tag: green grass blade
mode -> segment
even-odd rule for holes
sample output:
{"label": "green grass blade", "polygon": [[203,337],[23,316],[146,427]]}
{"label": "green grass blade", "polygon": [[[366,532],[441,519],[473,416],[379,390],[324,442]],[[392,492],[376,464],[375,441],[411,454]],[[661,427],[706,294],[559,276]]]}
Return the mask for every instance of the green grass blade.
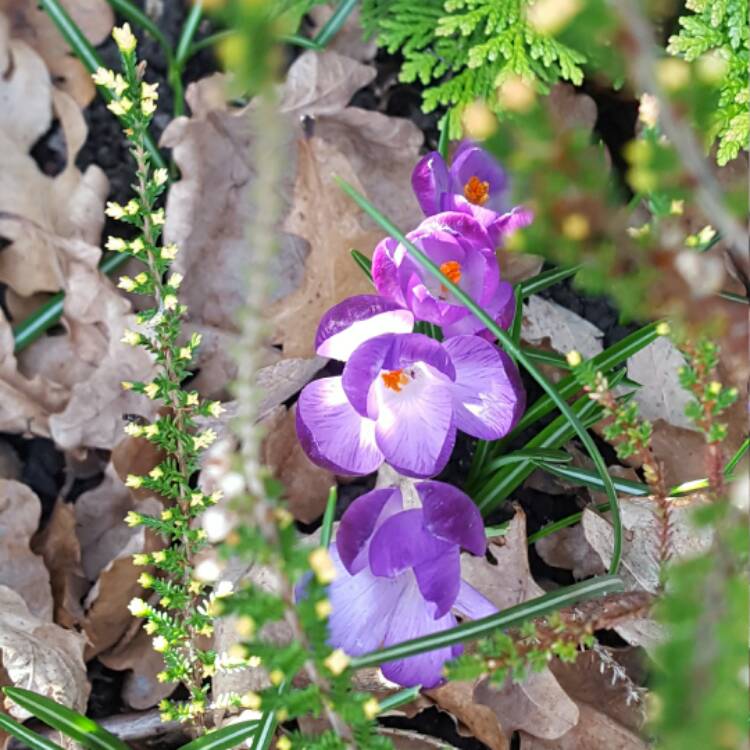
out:
{"label": "green grass blade", "polygon": [[372,218],[388,233],[403,244],[410,256],[437,279],[470,311],[476,316],[497,339],[508,354],[514,357],[543,389],[570,424],[581,441],[603,480],[612,515],[612,522],[614,534],[614,545],[610,573],[616,573],[619,567],[622,551],[622,527],[616,493],[603,458],[591,436],[565,400],[546,379],[505,330],[499,327],[493,319],[467,294],[441,273],[439,267],[405,237],[402,232],[349,184],[339,179],[338,181],[344,191]]}
{"label": "green grass blade", "polygon": [[268,750],[275,733],[276,725],[276,715],[274,711],[268,711],[263,713],[260,719],[251,744],[250,750]]}
{"label": "green grass blade", "polygon": [[212,731],[181,746],[178,750],[229,750],[242,744],[258,729],[258,721],[246,721],[229,725],[217,730]]}
{"label": "green grass blade", "polygon": [[450,142],[449,133],[448,118],[447,113],[440,119],[439,132],[438,151],[442,158],[447,161]]}
{"label": "green grass blade", "polygon": [[453,628],[384,648],[352,659],[351,665],[354,669],[376,666],[388,661],[404,658],[480,638],[498,629],[507,629],[519,626],[527,621],[575,604],[584,600],[623,590],[624,586],[621,580],[614,576],[603,576],[554,591],[481,619],[463,623]]}
{"label": "green grass blade", "polygon": [[402,690],[387,697],[379,701],[380,709],[379,713],[381,714],[413,701],[419,696],[421,689],[421,684],[413,687]]}
{"label": "green grass blade", "polygon": [[[49,16],[65,40],[88,71],[92,74],[103,65],[95,50],[58,0],[39,0],[39,4]],[[158,148],[150,135],[146,134],[144,140],[148,151],[157,167],[164,168],[166,164]],[[107,101],[111,101],[111,95],[105,87],[97,87],[100,94]]]}
{"label": "green grass blade", "polygon": [[344,25],[348,17],[354,9],[358,0],[341,0],[331,16],[315,37],[314,41],[319,48],[325,48],[327,45]]}
{"label": "green grass blade", "polygon": [[565,279],[575,275],[583,266],[580,265],[569,267],[561,267],[548,270],[520,283],[518,287],[521,291],[521,296],[524,298],[541,291],[556,284]]}
{"label": "green grass blade", "polygon": [[[64,301],[64,292],[59,292],[52,297],[34,313],[13,328],[15,343],[14,353],[18,353],[35,341],[50,328],[59,322],[63,311]],[[101,262],[99,268],[103,273],[108,274],[122,266],[131,256],[126,253],[112,253]]]}
{"label": "green grass blade", "polygon": [[0,713],[0,730],[5,732],[21,742],[27,747],[33,750],[63,750],[60,746],[33,731],[5,714]]}
{"label": "green grass blade", "polygon": [[178,69],[182,70],[189,57],[194,38],[203,15],[202,0],[194,0],[191,6],[187,17],[183,25],[176,49],[175,54],[175,63]]}
{"label": "green grass blade", "polygon": [[329,547],[331,539],[337,500],[337,488],[335,485],[330,488],[326,506],[321,526],[320,545],[325,548]]}
{"label": "green grass blade", "polygon": [[110,6],[120,15],[128,21],[138,26],[148,33],[159,45],[162,49],[166,57],[168,66],[171,64],[174,56],[171,45],[165,36],[153,20],[137,6],[128,0],[107,0]]}
{"label": "green grass blade", "polygon": [[505,466],[515,463],[529,461],[538,463],[542,468],[547,464],[569,463],[572,459],[571,455],[564,451],[560,450],[544,448],[532,448],[528,449],[522,449],[495,459],[487,466],[487,471],[494,471]]}
{"label": "green grass blade", "polygon": [[[549,524],[540,529],[528,537],[527,542],[529,546],[543,538],[552,534],[562,529],[576,524],[581,521],[584,512],[580,511],[564,518]],[[608,504],[604,503],[592,507],[595,511],[602,513],[608,509]]]}
{"label": "green grass blade", "polygon": [[[538,467],[549,473],[564,479],[572,483],[592,488],[600,491],[604,488],[600,476],[592,471],[583,468],[554,465],[544,461],[537,461]],[[623,494],[635,496],[646,496],[652,492],[647,484],[614,477],[613,482],[617,491]]]}
{"label": "green grass blade", "polygon": [[747,296],[727,291],[722,291],[718,293],[720,297],[729,301],[735,302],[747,305],[750,304],[750,301]]}
{"label": "green grass blade", "polygon": [[46,697],[37,694],[31,691],[14,687],[5,687],[2,691],[15,703],[49,726],[57,730],[90,750],[129,750],[128,746],[118,738],[106,730],[94,721],[69,708],[65,707]]}
{"label": "green grass blade", "polygon": [[562,355],[552,352],[538,350],[531,348],[524,347],[523,350],[528,357],[533,361],[538,363],[552,366],[567,370],[571,369],[567,362],[566,358]]}
{"label": "green grass blade", "polygon": [[750,438],[746,437],[733,457],[728,461],[724,470],[726,474],[731,474],[747,452],[750,447]]}
{"label": "green grass blade", "polygon": [[371,270],[372,263],[370,259],[356,249],[352,249],[350,252],[353,259],[368,277],[371,282],[372,280],[372,268]]}
{"label": "green grass blade", "polygon": [[514,344],[519,348],[521,344],[521,333],[523,317],[523,298],[520,286],[514,288],[515,307],[515,311],[513,320],[509,332]]}

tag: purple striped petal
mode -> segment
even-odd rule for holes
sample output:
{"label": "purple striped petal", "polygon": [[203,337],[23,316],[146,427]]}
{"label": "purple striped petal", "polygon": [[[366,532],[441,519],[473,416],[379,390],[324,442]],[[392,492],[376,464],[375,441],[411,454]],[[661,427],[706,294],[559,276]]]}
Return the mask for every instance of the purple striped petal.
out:
{"label": "purple striped petal", "polygon": [[438,619],[450,611],[454,604],[459,591],[461,580],[460,557],[460,549],[454,545],[444,554],[437,558],[416,565],[413,570],[416,577],[419,589],[425,600],[435,605],[434,619]]}
{"label": "purple striped petal", "polygon": [[519,419],[525,406],[525,396],[517,370],[508,356],[492,344],[477,336],[455,336],[442,343],[455,364],[457,376],[453,386],[455,419],[457,428],[475,437],[487,440],[495,440],[507,434]]}
{"label": "purple striped petal", "polygon": [[413,587],[406,576],[392,578],[376,577],[366,568],[353,576],[348,573],[340,560],[335,545],[328,550],[336,568],[337,576],[328,588],[328,597],[333,609],[329,622],[329,644],[335,648],[341,648],[349,655],[358,656],[380,648],[384,644],[386,635],[391,622],[392,615],[397,609],[400,600]]}
{"label": "purple striped petal", "polygon": [[374,472],[383,462],[383,454],[377,446],[374,433],[375,423],[359,415],[351,406],[342,387],[340,377],[318,379],[310,383],[302,390],[296,408],[296,423],[298,438],[308,457],[315,463],[336,473],[355,475],[364,475]]}
{"label": "purple striped petal", "polygon": [[400,244],[392,237],[386,237],[377,245],[373,254],[371,271],[374,286],[380,295],[393,302],[403,307],[407,307],[399,277],[399,265],[396,259],[396,252]]}
{"label": "purple striped petal", "polygon": [[532,223],[534,216],[531,210],[521,206],[516,206],[509,212],[499,215],[495,215],[485,226],[495,248],[502,244],[504,237],[518,229],[524,228]]}
{"label": "purple striped petal", "polygon": [[486,550],[486,539],[482,517],[475,503],[464,493],[452,485],[434,481],[418,482],[415,487],[421,501],[425,528],[435,536],[459,546],[478,556],[484,555]]}
{"label": "purple striped petal", "polygon": [[377,295],[360,295],[345,299],[327,311],[321,320],[316,333],[315,350],[319,355],[345,361],[360,344],[374,337],[389,333],[409,333],[413,327],[413,315],[394,302]]}
{"label": "purple striped petal", "polygon": [[414,566],[440,558],[449,553],[455,545],[437,538],[424,528],[422,509],[415,508],[400,512],[386,519],[373,535],[369,546],[369,558],[370,568],[374,575],[392,577]]}
{"label": "purple striped petal", "polygon": [[453,608],[461,616],[474,620],[489,616],[498,613],[497,607],[469,584],[464,581],[461,581],[458,595]]}
{"label": "purple striped petal", "polygon": [[375,489],[359,497],[348,507],[342,517],[336,533],[336,545],[342,564],[352,575],[360,571],[367,563],[367,557],[359,554],[365,549],[367,542],[375,529],[378,520],[384,512],[386,505],[392,504],[400,510],[403,503],[399,488]]}
{"label": "purple striped petal", "polygon": [[427,216],[437,213],[440,209],[440,196],[449,190],[450,181],[448,169],[441,155],[437,152],[433,151],[424,156],[416,165],[412,174],[412,186],[416,197],[422,210]]}
{"label": "purple striped petal", "polygon": [[[405,590],[390,618],[383,646],[388,646],[448,629],[456,625],[456,618],[450,612],[437,619],[433,618],[431,611],[435,607],[425,602],[413,582],[411,588]],[[391,681],[406,687],[421,685],[425,688],[437,687],[443,680],[443,667],[446,661],[455,658],[463,652],[462,645],[458,644],[414,656],[385,663],[381,667],[384,676]]]}
{"label": "purple striped petal", "polygon": [[489,192],[488,200],[480,207],[496,211],[503,211],[505,206],[505,196],[508,184],[506,173],[497,161],[485,150],[470,142],[464,142],[459,147],[455,154],[449,171],[451,179],[451,192],[463,196],[465,188],[470,179],[474,177],[483,182],[488,182]]}
{"label": "purple striped petal", "polygon": [[[492,317],[499,326],[505,329],[509,328],[513,320],[515,312],[515,299],[512,285],[505,281],[500,281],[493,296],[482,306],[485,312]],[[474,314],[470,314],[455,322],[443,327],[443,335],[448,338],[459,335],[474,335],[486,330],[485,326]],[[494,336],[490,340],[494,341]]]}

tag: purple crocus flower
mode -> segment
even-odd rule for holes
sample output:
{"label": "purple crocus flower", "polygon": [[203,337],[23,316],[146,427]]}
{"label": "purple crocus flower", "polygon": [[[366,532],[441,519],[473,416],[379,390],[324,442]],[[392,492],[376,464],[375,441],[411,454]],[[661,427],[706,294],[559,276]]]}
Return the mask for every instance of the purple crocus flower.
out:
{"label": "purple crocus flower", "polygon": [[[450,628],[457,624],[454,612],[474,620],[495,613],[497,609],[478,592],[460,578],[460,552],[462,548],[476,555],[483,555],[487,547],[481,515],[469,497],[451,485],[433,481],[416,482],[414,496],[405,501],[399,488],[376,489],[356,499],[343,515],[331,553],[338,574],[328,589],[333,611],[329,620],[331,645],[354,657],[383,647]],[[381,668],[386,678],[404,686],[434,687],[441,681],[444,662],[461,654],[462,646],[457,645],[383,664]]]}
{"label": "purple crocus flower", "polygon": [[530,210],[518,206],[509,211],[507,202],[508,182],[505,172],[496,160],[479,146],[469,141],[463,141],[456,150],[450,168],[438,152],[430,152],[418,162],[412,173],[412,185],[418,201],[426,217],[445,211],[459,211],[473,215],[486,229],[494,247],[500,244],[503,236],[530,223],[533,217]]}
{"label": "purple crocus flower", "polygon": [[297,404],[296,421],[299,442],[312,461],[338,474],[363,475],[373,472],[385,461],[406,476],[430,477],[444,469],[454,446],[457,428],[480,439],[493,440],[502,437],[512,429],[524,409],[525,397],[518,372],[507,355],[481,337],[461,335],[439,342],[421,334],[408,333],[414,323],[412,313],[379,296],[365,295],[346,299],[329,310],[321,321],[315,338],[318,354],[347,362],[341,376],[324,378],[311,382],[302,390]]}
{"label": "purple crocus flower", "polygon": [[[515,301],[512,285],[506,281],[501,281],[498,262],[489,236],[478,220],[469,214],[451,211],[436,214],[424,220],[407,238],[436,264],[447,279],[456,284],[471,297],[504,328],[510,327],[515,311]],[[430,322],[442,327],[444,336],[479,333],[485,327],[476,317],[454,298],[447,288],[409,256],[405,247],[393,238],[387,237],[378,244],[373,254],[372,267],[373,283],[380,294],[413,312],[416,319]]]}

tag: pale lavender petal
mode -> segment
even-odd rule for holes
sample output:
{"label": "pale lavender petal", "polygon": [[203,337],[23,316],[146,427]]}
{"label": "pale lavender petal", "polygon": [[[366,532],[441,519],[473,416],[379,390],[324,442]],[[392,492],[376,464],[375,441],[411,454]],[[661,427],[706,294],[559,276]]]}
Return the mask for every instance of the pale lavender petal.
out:
{"label": "pale lavender petal", "polygon": [[495,247],[500,246],[505,236],[518,229],[523,228],[531,224],[534,218],[533,211],[521,206],[516,206],[509,212],[499,215],[496,214],[486,225],[487,231]]}
{"label": "pale lavender petal", "polygon": [[404,576],[393,578],[376,577],[366,568],[353,576],[348,573],[341,562],[335,547],[331,547],[329,552],[338,573],[328,589],[328,597],[333,609],[329,621],[329,644],[335,648],[341,648],[350,656],[358,656],[377,649],[383,646],[392,615],[396,611],[400,599],[407,592],[413,589],[408,578]]}
{"label": "pale lavender petal", "polygon": [[308,457],[315,463],[336,473],[356,475],[364,475],[374,472],[383,462],[383,456],[375,441],[373,421],[362,417],[353,409],[344,393],[339,376],[312,381],[301,391],[296,410],[296,424],[299,440]]}
{"label": "pale lavender petal", "polygon": [[342,563],[351,574],[357,573],[367,562],[364,556],[360,560],[356,559],[375,529],[376,523],[388,502],[398,496],[399,506],[402,502],[401,493],[398,488],[386,488],[373,490],[357,498],[347,509],[342,517],[336,533],[336,546]]}
{"label": "pale lavender petal", "polygon": [[487,440],[499,439],[508,433],[519,419],[525,406],[525,396],[517,370],[508,356],[492,344],[477,336],[455,336],[442,343],[451,356],[456,367],[457,376],[453,387],[455,420],[457,428],[475,437]]}
{"label": "pale lavender petal", "polygon": [[437,152],[433,151],[424,156],[416,165],[412,174],[412,186],[418,202],[425,215],[429,216],[439,211],[439,199],[441,194],[449,190],[449,175],[447,167],[441,155]]}
{"label": "pale lavender petal", "polygon": [[386,237],[377,245],[373,254],[371,272],[374,285],[379,294],[403,307],[408,307],[400,284],[399,266],[394,256],[399,244],[393,237]]}
{"label": "pale lavender petal", "polygon": [[449,542],[439,539],[424,528],[422,509],[415,508],[392,515],[382,523],[372,537],[369,548],[369,558],[370,568],[374,575],[392,577],[409,568],[443,557],[455,546]]}
{"label": "pale lavender petal", "polygon": [[482,618],[498,613],[497,607],[469,584],[461,580],[459,591],[453,608],[455,612],[462,616],[473,620]]}
{"label": "pale lavender petal", "polygon": [[455,544],[444,554],[437,558],[418,564],[413,568],[420,591],[425,600],[435,605],[434,618],[440,618],[450,611],[454,604],[459,591],[461,581],[460,558],[460,550]]}
{"label": "pale lavender petal", "polygon": [[[506,329],[511,325],[515,312],[515,299],[512,285],[505,281],[500,281],[497,285],[495,292],[482,306],[485,312],[502,328]],[[486,330],[484,325],[475,315],[471,314],[443,327],[443,333],[446,338],[462,335],[468,335],[477,334]],[[494,337],[487,334],[487,339],[494,342]]]}
{"label": "pale lavender petal", "polygon": [[[434,606],[425,602],[417,588],[416,583],[412,583],[410,588],[405,590],[389,620],[384,646],[389,646],[409,640],[452,628],[457,624],[455,618],[450,612],[437,619],[433,619],[432,612]],[[445,662],[458,656],[463,650],[460,644],[450,647],[446,647],[403,659],[391,661],[380,666],[385,678],[406,687],[421,685],[425,688],[435,687],[443,681],[443,667]]]}
{"label": "pale lavender petal", "polygon": [[423,365],[409,368],[410,381],[398,393],[376,382],[373,386],[373,400],[372,413],[377,413],[375,433],[377,444],[388,462],[402,474],[423,478],[433,476],[441,471],[447,462],[455,440],[455,426],[453,420],[452,383],[435,371]]}
{"label": "pale lavender petal", "polygon": [[415,487],[422,503],[425,527],[434,535],[459,546],[475,555],[484,555],[486,548],[486,537],[482,517],[475,503],[464,493],[452,485],[443,482],[427,481],[417,483]]}
{"label": "pale lavender petal", "polygon": [[409,333],[413,327],[413,314],[395,303],[377,295],[360,295],[345,299],[327,311],[322,318],[318,327],[315,340],[315,350],[319,355],[345,361],[361,343],[379,335],[390,333]]}
{"label": "pale lavender petal", "polygon": [[[422,334],[380,335],[364,343],[355,350],[349,359],[342,375],[343,387],[352,405],[361,415],[375,419],[378,413],[372,409],[370,387],[383,371],[404,370],[420,363],[428,365],[447,379],[453,379],[454,369],[450,358],[443,349],[439,342]],[[411,390],[411,384],[395,395],[401,396]]]}

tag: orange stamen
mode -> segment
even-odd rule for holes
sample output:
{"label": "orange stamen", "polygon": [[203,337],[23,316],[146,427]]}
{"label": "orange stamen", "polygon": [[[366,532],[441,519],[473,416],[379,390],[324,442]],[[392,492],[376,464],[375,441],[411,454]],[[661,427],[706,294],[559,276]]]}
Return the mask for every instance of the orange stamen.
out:
{"label": "orange stamen", "polygon": [[403,386],[407,385],[410,379],[403,373],[403,369],[398,369],[382,373],[381,372],[381,377],[386,387],[396,392],[400,392]]}
{"label": "orange stamen", "polygon": [[480,180],[477,176],[472,176],[464,186],[464,195],[470,203],[481,206],[485,204],[489,197],[489,182]]}
{"label": "orange stamen", "polygon": [[439,268],[440,272],[450,281],[456,285],[460,282],[462,275],[462,271],[460,263],[457,261],[448,261],[441,264]]}

